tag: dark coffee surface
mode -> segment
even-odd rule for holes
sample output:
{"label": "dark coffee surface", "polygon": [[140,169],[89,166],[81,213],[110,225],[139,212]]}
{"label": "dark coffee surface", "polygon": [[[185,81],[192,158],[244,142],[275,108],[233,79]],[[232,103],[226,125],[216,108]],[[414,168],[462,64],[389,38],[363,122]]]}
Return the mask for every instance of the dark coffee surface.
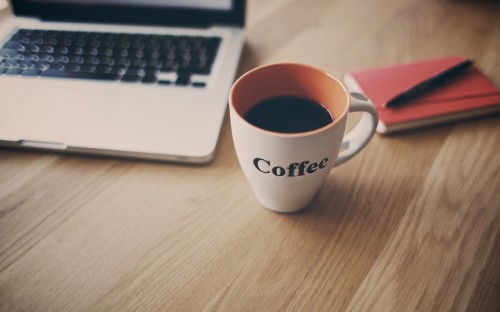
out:
{"label": "dark coffee surface", "polygon": [[334,119],[330,113],[322,104],[304,97],[290,96],[275,96],[277,97],[268,98],[254,105],[247,113],[244,117],[248,122],[258,127],[269,131],[285,133],[297,133],[310,131],[318,129],[332,123]]}

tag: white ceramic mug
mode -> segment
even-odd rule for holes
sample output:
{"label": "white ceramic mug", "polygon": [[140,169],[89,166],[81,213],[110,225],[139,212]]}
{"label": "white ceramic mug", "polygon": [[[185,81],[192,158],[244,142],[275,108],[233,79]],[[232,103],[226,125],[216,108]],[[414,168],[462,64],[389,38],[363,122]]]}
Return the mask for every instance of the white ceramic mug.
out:
{"label": "white ceramic mug", "polygon": [[[236,153],[243,171],[258,200],[263,206],[278,212],[292,212],[304,208],[314,197],[330,172],[331,168],[348,160],[360,151],[370,140],[375,132],[378,121],[377,109],[362,95],[357,93],[349,93],[342,83],[337,79],[323,71],[307,65],[290,63],[283,63],[264,66],[252,70],[243,75],[234,83],[229,96],[231,126]],[[265,99],[282,95],[304,97],[320,103],[326,107],[335,120],[331,123],[313,131],[297,133],[282,133],[269,131],[255,126],[246,121],[244,117],[253,106]],[[345,134],[348,112],[364,112],[360,121],[349,133]],[[339,153],[341,146],[346,149]]]}

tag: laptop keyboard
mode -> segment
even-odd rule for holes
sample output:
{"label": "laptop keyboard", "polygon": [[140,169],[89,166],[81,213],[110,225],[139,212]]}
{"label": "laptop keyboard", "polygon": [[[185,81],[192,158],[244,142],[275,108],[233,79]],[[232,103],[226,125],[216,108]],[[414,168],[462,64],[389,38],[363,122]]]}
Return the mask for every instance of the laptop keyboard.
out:
{"label": "laptop keyboard", "polygon": [[0,48],[0,75],[14,75],[103,80],[118,81],[132,83],[202,87],[206,87],[206,81],[203,77],[209,75],[221,41],[220,37],[181,36],[93,32],[20,29]]}

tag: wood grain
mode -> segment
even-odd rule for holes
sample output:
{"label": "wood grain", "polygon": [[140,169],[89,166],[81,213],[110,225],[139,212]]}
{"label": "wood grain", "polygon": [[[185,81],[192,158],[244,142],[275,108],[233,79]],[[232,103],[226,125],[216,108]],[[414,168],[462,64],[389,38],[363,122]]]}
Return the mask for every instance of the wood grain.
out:
{"label": "wood grain", "polygon": [[[15,311],[500,311],[500,118],[499,114],[390,136],[375,136],[366,149],[349,162],[333,170],[315,200],[303,211],[286,215],[270,212],[258,204],[237,163],[227,116],[215,161],[205,167],[0,149],[0,311]],[[497,1],[343,0],[250,0],[247,7],[247,41],[238,75],[258,65],[286,61],[307,63],[324,69],[339,77],[346,71],[452,55],[475,57],[480,68],[500,87],[500,5]]]}

